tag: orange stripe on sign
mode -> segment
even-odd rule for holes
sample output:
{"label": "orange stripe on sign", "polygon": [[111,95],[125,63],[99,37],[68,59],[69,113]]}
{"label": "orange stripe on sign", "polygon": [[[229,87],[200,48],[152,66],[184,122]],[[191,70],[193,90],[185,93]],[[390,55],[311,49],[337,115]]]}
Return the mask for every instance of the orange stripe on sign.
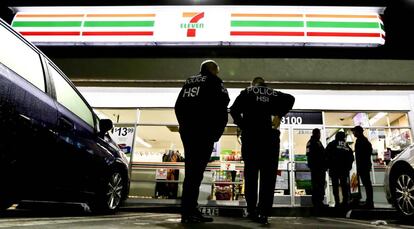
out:
{"label": "orange stripe on sign", "polygon": [[81,14],[17,14],[16,17],[23,18],[30,18],[47,17],[59,17],[63,18],[70,17],[82,17],[85,15]]}
{"label": "orange stripe on sign", "polygon": [[155,17],[156,14],[87,14],[87,17]]}
{"label": "orange stripe on sign", "polygon": [[306,17],[313,18],[376,18],[374,19],[379,18],[375,15],[344,15],[326,14],[306,14]]}
{"label": "orange stripe on sign", "polygon": [[184,12],[183,15],[183,17],[193,17],[199,14],[199,12]]}
{"label": "orange stripe on sign", "polygon": [[303,15],[301,14],[258,14],[240,13],[232,13],[231,16],[234,17],[303,17]]}

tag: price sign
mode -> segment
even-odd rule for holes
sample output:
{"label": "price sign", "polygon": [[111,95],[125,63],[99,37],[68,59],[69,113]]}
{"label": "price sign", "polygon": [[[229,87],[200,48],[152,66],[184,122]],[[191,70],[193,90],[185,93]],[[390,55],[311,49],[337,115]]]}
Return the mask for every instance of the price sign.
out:
{"label": "price sign", "polygon": [[117,143],[120,148],[124,153],[128,154],[132,152],[132,145],[134,137],[135,132],[135,128],[133,127],[127,127],[117,126],[112,129],[110,133],[112,139]]}

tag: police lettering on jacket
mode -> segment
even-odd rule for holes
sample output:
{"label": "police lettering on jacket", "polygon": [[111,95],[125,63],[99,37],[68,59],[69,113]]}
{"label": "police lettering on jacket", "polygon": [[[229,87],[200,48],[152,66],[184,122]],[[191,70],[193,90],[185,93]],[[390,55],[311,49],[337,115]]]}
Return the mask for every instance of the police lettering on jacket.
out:
{"label": "police lettering on jacket", "polygon": [[[207,77],[208,76],[204,76],[200,75],[201,76],[192,77],[186,80],[185,85],[185,86],[189,86],[191,87],[185,88],[183,90],[183,95],[182,93],[183,98],[190,97],[196,97],[199,95],[200,89],[199,83],[203,83],[206,81]],[[194,85],[192,88],[191,85],[191,84],[195,84]]]}
{"label": "police lettering on jacket", "polygon": [[278,92],[270,88],[258,86],[255,86],[247,88],[247,91],[250,95],[250,93],[254,93],[256,96],[256,101],[261,102],[267,103],[271,101],[270,100],[269,96],[277,96],[278,94]]}

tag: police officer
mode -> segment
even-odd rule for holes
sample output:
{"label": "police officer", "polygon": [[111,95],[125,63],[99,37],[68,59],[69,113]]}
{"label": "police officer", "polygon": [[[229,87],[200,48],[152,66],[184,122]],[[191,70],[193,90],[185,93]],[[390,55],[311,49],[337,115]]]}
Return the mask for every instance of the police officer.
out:
{"label": "police officer", "polygon": [[[335,135],[335,140],[329,143],[326,148],[326,152],[328,157],[329,173],[332,181],[332,185],[333,193],[335,201],[335,207],[341,207],[346,208],[348,207],[348,203],[350,191],[349,180],[349,171],[351,170],[354,159],[353,152],[351,148],[348,145],[345,140],[345,133],[341,131]],[[340,205],[339,190],[339,184],[341,185],[342,195],[342,202]]]}
{"label": "police officer", "polygon": [[[247,204],[248,217],[262,224],[268,224],[268,217],[272,208],[278,163],[279,153],[279,137],[280,133],[277,129],[280,123],[280,119],[290,111],[293,105],[295,100],[293,96],[272,89],[266,86],[264,78],[256,77],[252,82],[250,87],[245,88],[236,99],[230,111],[235,123],[241,129],[242,155],[244,162],[245,193]],[[257,205],[258,177],[260,171],[260,181],[259,202]]]}
{"label": "police officer", "polygon": [[222,134],[227,123],[228,117],[227,108],[229,101],[229,97],[226,89],[224,88],[222,80],[218,77],[219,67],[215,61],[211,60],[206,60],[201,64],[200,73],[187,79],[178,96],[175,106],[175,111],[179,126],[179,131],[184,148],[185,160],[185,174],[182,197],[182,214],[181,223],[213,222],[213,218],[203,217],[197,208],[197,202],[199,194],[199,187],[201,183],[205,169],[212,153],[214,142],[218,141]]}
{"label": "police officer", "polygon": [[325,153],[325,149],[320,140],[321,134],[320,129],[316,128],[312,130],[312,135],[306,146],[306,153],[308,162],[308,166],[311,171],[312,193],[312,202],[314,206],[318,208],[321,207],[327,207],[323,203],[324,198],[325,194],[325,179],[326,175],[325,175],[327,168],[327,158]]}
{"label": "police officer", "polygon": [[368,139],[364,136],[363,132],[363,128],[360,126],[356,126],[350,130],[352,130],[353,134],[357,139],[355,145],[355,153],[356,157],[357,173],[361,180],[365,188],[366,192],[366,200],[363,206],[365,208],[374,208],[373,197],[373,189],[370,177],[370,172],[372,164],[371,161],[371,157],[373,149],[371,144]]}

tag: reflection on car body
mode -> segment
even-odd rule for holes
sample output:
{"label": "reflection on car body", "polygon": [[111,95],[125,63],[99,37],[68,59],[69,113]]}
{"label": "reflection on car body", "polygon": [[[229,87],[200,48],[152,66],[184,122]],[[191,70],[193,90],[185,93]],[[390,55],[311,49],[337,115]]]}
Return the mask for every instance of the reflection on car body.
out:
{"label": "reflection on car body", "polygon": [[0,20],[0,178],[0,211],[21,200],[76,201],[87,202],[93,210],[115,211],[128,195],[129,183],[128,163],[124,154],[118,147],[114,145],[107,132],[113,127],[112,120],[98,118],[86,101],[66,76],[40,51],[7,25],[4,21]]}
{"label": "reflection on car body", "polygon": [[388,165],[386,169],[384,181],[384,185],[388,201],[400,212],[403,217],[414,217],[414,144],[408,147],[393,159]]}

